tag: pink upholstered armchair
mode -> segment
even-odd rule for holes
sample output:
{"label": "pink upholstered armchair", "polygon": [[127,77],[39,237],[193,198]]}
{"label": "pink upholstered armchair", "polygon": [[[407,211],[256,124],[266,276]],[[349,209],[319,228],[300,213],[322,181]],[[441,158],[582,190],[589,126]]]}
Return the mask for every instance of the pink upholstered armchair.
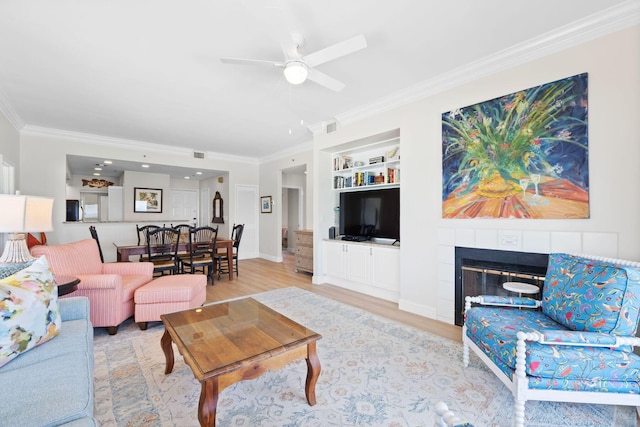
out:
{"label": "pink upholstered armchair", "polygon": [[94,327],[106,327],[111,335],[116,334],[119,326],[122,322],[134,314],[134,293],[136,289],[152,280],[153,270],[153,264],[149,262],[137,262],[101,263],[97,242],[93,238],[66,244],[34,247],[31,252],[33,256],[38,257],[44,255],[50,264],[54,274],[76,276],[81,280],[76,291],[70,295],[88,297],[90,302],[90,318]]}

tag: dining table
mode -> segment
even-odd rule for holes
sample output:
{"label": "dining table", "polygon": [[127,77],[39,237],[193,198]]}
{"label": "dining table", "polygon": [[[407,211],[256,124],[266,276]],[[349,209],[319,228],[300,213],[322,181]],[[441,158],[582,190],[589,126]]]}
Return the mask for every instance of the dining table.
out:
{"label": "dining table", "polygon": [[[114,242],[116,249],[118,262],[129,262],[132,255],[146,255],[148,250],[147,245],[120,245]],[[233,251],[233,245],[236,240],[230,239],[216,239],[216,251],[218,248],[225,249],[228,259],[232,259]],[[180,242],[178,245],[178,252],[187,252],[189,249],[189,242]],[[233,280],[233,269],[229,269],[229,281]],[[151,246],[151,251],[154,252],[154,245]]]}

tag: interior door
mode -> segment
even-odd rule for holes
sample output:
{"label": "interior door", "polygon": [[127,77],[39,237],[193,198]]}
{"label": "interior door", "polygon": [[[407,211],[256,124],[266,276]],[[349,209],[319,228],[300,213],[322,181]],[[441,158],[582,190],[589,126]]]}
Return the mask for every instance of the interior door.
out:
{"label": "interior door", "polygon": [[179,221],[191,224],[198,218],[198,190],[192,190],[172,189],[170,192],[171,196],[170,200],[171,220],[174,224]]}
{"label": "interior door", "polygon": [[234,224],[245,224],[243,232],[239,253],[240,259],[258,257],[259,251],[259,198],[257,186],[241,185],[237,185],[235,189],[236,198],[235,217]]}

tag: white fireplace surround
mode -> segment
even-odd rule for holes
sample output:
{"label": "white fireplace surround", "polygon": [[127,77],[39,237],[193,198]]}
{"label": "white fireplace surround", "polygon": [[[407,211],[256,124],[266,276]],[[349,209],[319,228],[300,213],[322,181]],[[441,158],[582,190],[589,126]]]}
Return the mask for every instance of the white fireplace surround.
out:
{"label": "white fireplace surround", "polygon": [[618,258],[618,233],[585,232],[539,231],[521,230],[454,228],[446,228],[440,227],[438,231],[438,292],[437,319],[450,324],[454,324],[455,273],[454,269],[455,257],[455,246],[462,247],[548,254],[557,252],[572,253],[585,253],[605,257]]}

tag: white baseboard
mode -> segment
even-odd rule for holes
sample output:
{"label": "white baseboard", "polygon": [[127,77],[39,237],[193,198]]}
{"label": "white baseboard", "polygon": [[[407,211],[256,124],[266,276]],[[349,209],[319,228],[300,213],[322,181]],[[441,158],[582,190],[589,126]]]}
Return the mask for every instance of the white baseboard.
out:
{"label": "white baseboard", "polygon": [[432,319],[439,320],[437,316],[437,309],[420,304],[401,298],[398,302],[398,308],[403,311],[409,312],[415,314]]}
{"label": "white baseboard", "polygon": [[275,257],[267,254],[261,253],[260,253],[259,257],[266,260],[274,262],[279,262],[279,263],[283,262],[283,259],[281,255]]}

